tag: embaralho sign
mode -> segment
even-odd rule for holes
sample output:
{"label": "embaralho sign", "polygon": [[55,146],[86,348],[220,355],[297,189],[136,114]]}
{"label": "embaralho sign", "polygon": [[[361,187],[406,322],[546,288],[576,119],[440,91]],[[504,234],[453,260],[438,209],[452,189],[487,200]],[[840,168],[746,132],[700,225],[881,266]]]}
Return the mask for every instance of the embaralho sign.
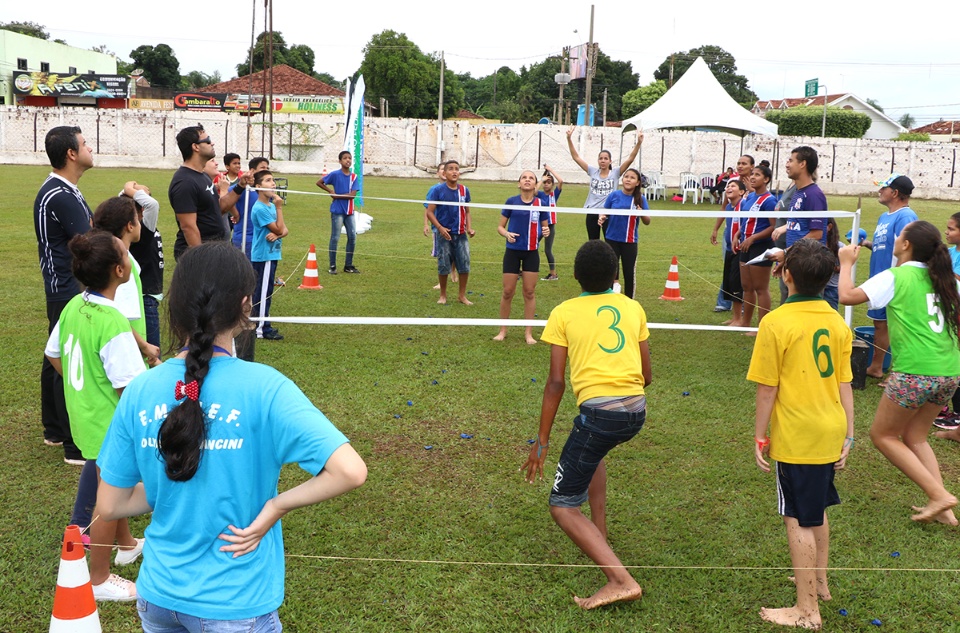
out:
{"label": "embaralho sign", "polygon": [[173,100],[174,109],[179,110],[206,111],[223,111],[227,93],[178,93]]}
{"label": "embaralho sign", "polygon": [[126,98],[129,78],[125,76],[92,74],[60,73],[37,71],[33,72],[13,72],[14,93],[19,95],[55,97],[66,96],[100,98]]}

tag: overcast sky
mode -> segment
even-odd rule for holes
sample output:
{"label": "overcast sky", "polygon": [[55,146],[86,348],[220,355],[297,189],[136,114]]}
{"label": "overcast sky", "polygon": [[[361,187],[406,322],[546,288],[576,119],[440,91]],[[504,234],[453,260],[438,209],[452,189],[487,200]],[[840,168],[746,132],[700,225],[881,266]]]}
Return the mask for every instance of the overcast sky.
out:
{"label": "overcast sky", "polygon": [[[920,125],[943,118],[960,118],[960,54],[947,5],[929,0],[917,0],[884,13],[883,6],[843,1],[828,3],[758,2],[739,5],[693,0],[686,2],[595,2],[594,39],[613,59],[631,61],[642,85],[652,81],[655,68],[671,53],[709,44],[720,46],[735,56],[738,68],[761,99],[803,96],[804,81],[815,77],[833,93],[851,92],[862,98],[875,98],[893,119],[909,111]],[[318,2],[314,0],[276,0],[273,12],[274,30],[281,32],[288,44],[306,44],[316,52],[316,70],[342,79],[359,69],[363,48],[373,35],[387,29],[403,32],[425,52],[444,51],[449,69],[480,77],[505,65],[517,69],[589,38],[590,4],[582,1],[522,2],[498,0],[470,3],[371,0],[351,2]],[[143,4],[105,0],[78,11],[76,1],[48,0],[42,3],[5,3],[2,20],[34,21],[46,26],[52,37],[83,48],[103,44],[128,61],[130,51],[142,44],[170,44],[179,59],[181,74],[195,69],[232,78],[250,46],[252,9],[256,3],[256,33],[263,31],[263,1],[203,3],[180,0]]]}

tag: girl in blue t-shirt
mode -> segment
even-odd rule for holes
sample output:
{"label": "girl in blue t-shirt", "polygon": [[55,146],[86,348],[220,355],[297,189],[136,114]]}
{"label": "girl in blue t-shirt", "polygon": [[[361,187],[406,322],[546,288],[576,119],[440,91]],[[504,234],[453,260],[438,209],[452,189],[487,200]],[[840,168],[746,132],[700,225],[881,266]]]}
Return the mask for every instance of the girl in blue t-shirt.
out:
{"label": "girl in blue t-shirt", "polygon": [[775,245],[771,237],[775,222],[760,213],[775,211],[776,198],[767,190],[773,174],[764,164],[753,168],[750,179],[753,190],[746,196],[741,204],[741,209],[745,210],[746,215],[738,219],[732,238],[733,250],[738,253],[740,277],[743,294],[742,326],[750,327],[755,306],[757,306],[759,321],[770,311],[771,303],[769,288],[773,260],[763,260],[760,264],[747,265],[748,262]]}
{"label": "girl in blue t-shirt", "polygon": [[[650,217],[637,215],[599,215],[598,225],[606,225],[604,238],[617,254],[618,270],[622,264],[623,276],[623,294],[634,299],[635,289],[635,269],[638,251],[638,221],[642,221],[644,225],[650,225]],[[640,187],[641,177],[639,170],[631,168],[625,171],[621,180],[622,188],[609,194],[604,202],[604,209],[624,209],[631,210],[650,209]],[[620,278],[619,269],[615,279],[615,286]]]}
{"label": "girl in blue t-shirt", "polygon": [[[531,321],[535,316],[535,289],[538,278],[540,260],[538,246],[540,238],[550,235],[547,213],[539,211],[546,208],[537,194],[537,177],[532,171],[526,170],[521,175],[519,181],[520,194],[507,199],[505,206],[530,206],[529,210],[502,209],[498,233],[506,239],[506,247],[503,259],[503,292],[501,297],[499,315],[501,319],[509,319],[516,286],[521,274],[523,279],[524,318]],[[528,344],[535,344],[536,340],[532,334],[532,327],[525,327],[525,339]],[[503,341],[507,332],[507,327],[502,325],[493,340]]]}
{"label": "girl in blue t-shirt", "polygon": [[[232,357],[233,336],[248,328],[255,274],[248,259],[228,242],[209,242],[185,251],[174,271],[168,300],[169,324],[181,353],[131,382],[121,398],[100,454],[101,483],[97,502],[104,519],[114,519],[152,512],[138,583],[138,612],[145,630],[200,630],[200,620],[246,621],[245,630],[280,631],[276,610],[284,599],[284,552],[279,519],[292,510],[327,500],[360,486],[366,479],[366,465],[347,440],[289,379],[270,367]],[[278,494],[278,480],[283,464],[296,462],[313,477]]]}
{"label": "girl in blue t-shirt", "polygon": [[[543,204],[549,207],[556,207],[561,194],[563,181],[553,171],[548,165],[544,164],[545,171],[541,179],[542,191],[537,194]],[[545,281],[555,281],[559,279],[556,273],[556,261],[552,249],[556,234],[557,215],[555,211],[551,211],[546,214],[548,218],[549,232],[544,239],[545,252],[549,267],[549,274],[541,280]]]}

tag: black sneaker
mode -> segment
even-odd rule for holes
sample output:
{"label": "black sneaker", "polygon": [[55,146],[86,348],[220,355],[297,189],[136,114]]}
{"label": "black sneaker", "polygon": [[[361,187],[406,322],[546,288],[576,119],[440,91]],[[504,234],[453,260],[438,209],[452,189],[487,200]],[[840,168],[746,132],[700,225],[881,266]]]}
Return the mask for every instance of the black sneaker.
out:
{"label": "black sneaker", "polygon": [[360,274],[361,270],[360,272],[356,267],[352,266],[348,266],[343,269],[343,272],[346,273],[356,274]]}
{"label": "black sneaker", "polygon": [[546,276],[547,277],[541,278],[541,281],[557,281],[559,277],[555,274],[551,273]]}
{"label": "black sneaker", "polygon": [[284,337],[276,330],[270,330],[263,333],[263,339],[268,340],[274,340],[276,341],[283,340]]}
{"label": "black sneaker", "polygon": [[335,265],[331,265],[328,270],[329,274],[334,275],[339,274]]}
{"label": "black sneaker", "polygon": [[935,427],[946,430],[951,430],[960,427],[960,417],[956,413],[952,413],[937,418],[934,422]]}

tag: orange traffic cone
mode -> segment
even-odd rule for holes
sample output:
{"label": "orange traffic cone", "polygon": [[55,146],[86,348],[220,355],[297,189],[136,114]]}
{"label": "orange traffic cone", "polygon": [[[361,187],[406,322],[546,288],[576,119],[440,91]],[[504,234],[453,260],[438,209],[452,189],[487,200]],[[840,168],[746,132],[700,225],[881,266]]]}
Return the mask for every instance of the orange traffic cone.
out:
{"label": "orange traffic cone", "polygon": [[71,524],[65,530],[53,609],[49,633],[98,633],[102,631],[87,565],[79,527]]}
{"label": "orange traffic cone", "polygon": [[678,266],[678,261],[675,255],[670,266],[664,292],[659,298],[664,300],[673,301],[681,301],[684,299],[680,294],[680,288]]}
{"label": "orange traffic cone", "polygon": [[303,282],[298,289],[323,289],[319,282],[315,245],[311,244],[308,255],[304,272]]}

